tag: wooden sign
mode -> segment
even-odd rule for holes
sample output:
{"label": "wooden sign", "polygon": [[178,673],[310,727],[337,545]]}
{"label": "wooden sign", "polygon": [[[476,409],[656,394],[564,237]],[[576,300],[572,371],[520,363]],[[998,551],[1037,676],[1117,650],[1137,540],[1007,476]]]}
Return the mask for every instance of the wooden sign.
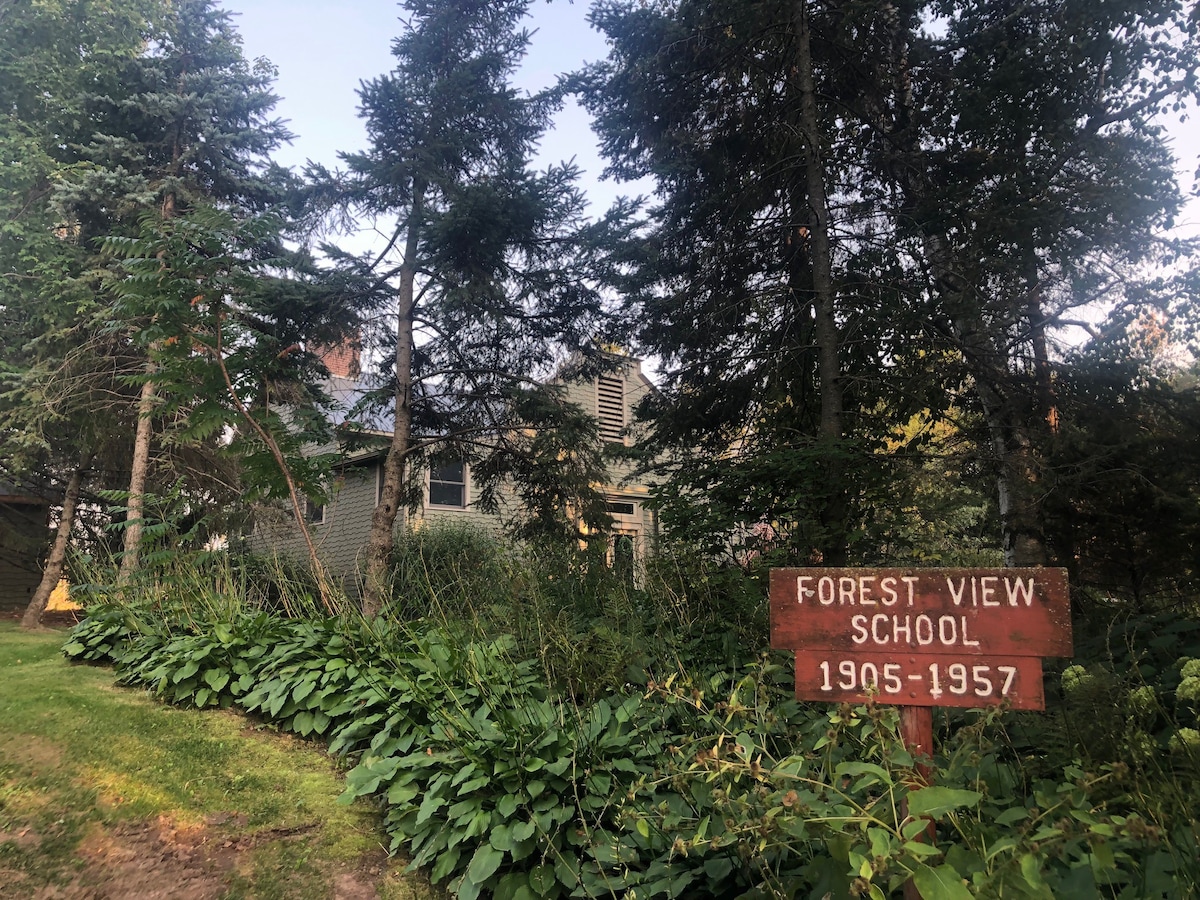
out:
{"label": "wooden sign", "polygon": [[1005,703],[1017,709],[1044,709],[1040,658],[1072,655],[1069,597],[1065,570],[1044,568],[1006,569],[804,569],[773,569],[770,574],[771,646],[797,651],[797,697],[810,700],[861,701],[869,697],[894,705],[983,707]]}
{"label": "wooden sign", "polygon": [[892,705],[957,707],[974,708],[1003,704],[1013,709],[1040,710],[1045,708],[1041,658],[1016,656],[961,657],[926,654],[859,653],[843,654],[821,651],[796,651],[796,689],[798,698],[816,701],[862,703],[870,699]]}

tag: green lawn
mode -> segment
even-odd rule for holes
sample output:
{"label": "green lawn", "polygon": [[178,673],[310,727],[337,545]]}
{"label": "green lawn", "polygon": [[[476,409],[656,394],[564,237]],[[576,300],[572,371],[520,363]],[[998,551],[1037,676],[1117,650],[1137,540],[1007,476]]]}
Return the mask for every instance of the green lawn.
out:
{"label": "green lawn", "polygon": [[23,633],[11,622],[0,622],[0,897],[21,899],[49,890],[52,896],[182,896],[198,898],[411,898],[435,896],[423,880],[401,874],[402,864],[386,859],[377,813],[367,806],[335,804],[343,785],[335,763],[315,744],[276,734],[239,714],[169,707],[141,692],[115,686],[112,670],[68,664],[58,653],[65,632]]}

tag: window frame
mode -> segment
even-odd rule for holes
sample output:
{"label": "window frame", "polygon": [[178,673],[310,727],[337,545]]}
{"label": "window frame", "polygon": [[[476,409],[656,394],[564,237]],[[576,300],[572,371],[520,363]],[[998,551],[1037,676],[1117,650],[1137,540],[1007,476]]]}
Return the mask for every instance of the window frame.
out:
{"label": "window frame", "polygon": [[[430,460],[426,470],[426,504],[429,508],[463,510],[468,508],[470,501],[470,468],[467,460],[460,458],[456,459]],[[461,503],[453,503],[435,502],[433,495],[435,481],[438,485],[461,486]],[[444,478],[434,479],[435,468],[447,465],[454,465],[461,466],[461,481],[452,480]]]}
{"label": "window frame", "polygon": [[328,505],[325,503],[317,503],[307,496],[304,497],[304,518],[306,525],[315,526],[326,525],[328,516]]}

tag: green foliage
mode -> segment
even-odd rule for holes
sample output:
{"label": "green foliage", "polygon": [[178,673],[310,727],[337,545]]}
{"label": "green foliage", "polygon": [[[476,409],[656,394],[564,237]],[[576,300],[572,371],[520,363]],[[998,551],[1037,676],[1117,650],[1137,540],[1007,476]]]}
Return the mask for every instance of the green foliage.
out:
{"label": "green foliage", "polygon": [[[1071,746],[1045,748],[1051,755],[1028,761],[1005,735],[1003,713],[974,716],[945,737],[926,787],[898,736],[898,712],[881,706],[813,708],[791,699],[791,668],[768,657],[732,668],[705,661],[698,643],[668,676],[643,675],[643,685],[582,702],[547,685],[544,662],[510,637],[489,638],[467,623],[415,621],[404,627],[326,619],[284,619],[246,609],[222,620],[186,619],[160,606],[157,618],[101,609],[75,629],[63,652],[78,659],[112,659],[123,683],[142,684],[168,702],[198,706],[236,706],[294,734],[328,740],[331,752],[352,757],[344,799],[376,797],[392,844],[460,897],[673,896],[702,897],[823,895],[888,897],[912,877],[928,897],[1167,897],[1196,878],[1186,812],[1168,821],[1125,787],[1128,767],[1070,758]],[[1194,717],[1200,664],[1188,659],[1173,674],[1175,703]],[[1164,653],[1195,637],[1184,629]],[[1186,750],[1190,733],[1180,730],[1174,744]],[[1068,698],[1084,684],[1072,673]]]}
{"label": "green foliage", "polygon": [[425,618],[480,637],[512,634],[519,655],[540,659],[547,682],[579,698],[596,698],[630,683],[644,683],[645,671],[674,672],[680,658],[712,660],[736,666],[766,640],[765,567],[747,573],[688,553],[683,546],[662,542],[633,582],[607,565],[604,546],[576,547],[548,540],[525,546],[512,543],[475,526],[428,522],[419,530],[405,533],[397,542],[391,611],[407,620]]}
{"label": "green foliage", "polygon": [[312,354],[300,350],[306,341],[330,343],[337,330],[327,292],[319,283],[309,259],[281,247],[285,223],[275,214],[254,216],[198,203],[185,213],[168,218],[147,216],[137,237],[111,236],[105,241],[105,251],[117,261],[119,270],[110,283],[116,320],[145,323],[136,336],[155,366],[154,384],[163,398],[158,411],[178,421],[162,438],[179,446],[217,444],[214,454],[231,458],[247,497],[288,497],[284,468],[291,472],[303,490],[313,492],[328,473],[330,457],[301,450],[330,441],[329,423],[320,410],[329,401],[317,387],[318,363]]}
{"label": "green foliage", "polygon": [[1200,465],[1195,436],[1200,426],[1200,407],[1196,393],[1169,379],[1157,364],[1137,357],[1167,337],[1149,321],[1122,336],[1134,346],[1104,345],[1079,355],[1076,368],[1059,382],[1059,397],[1068,417],[1050,447],[1053,474],[1046,502],[1048,525],[1064,559],[1072,560],[1071,582],[1096,594],[1126,602],[1147,612],[1194,596],[1197,574],[1195,560],[1200,559],[1200,499],[1196,495]]}
{"label": "green foliage", "polygon": [[72,630],[71,637],[62,648],[63,654],[70,659],[100,663],[112,663],[118,660],[131,642],[144,633],[132,619],[130,612],[123,604],[96,605],[89,611],[89,615]]}

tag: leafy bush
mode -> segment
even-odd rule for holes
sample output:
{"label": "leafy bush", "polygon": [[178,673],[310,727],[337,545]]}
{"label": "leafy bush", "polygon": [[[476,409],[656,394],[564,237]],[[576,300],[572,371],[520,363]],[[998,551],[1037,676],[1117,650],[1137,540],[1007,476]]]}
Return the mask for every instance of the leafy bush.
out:
{"label": "leafy bush", "polygon": [[115,663],[136,635],[142,633],[145,629],[139,628],[130,609],[119,604],[104,604],[93,607],[86,618],[76,625],[62,651],[69,659],[99,663]]}
{"label": "leafy bush", "polygon": [[[228,623],[174,634],[151,630],[112,652],[123,682],[143,684],[171,703],[239,706],[300,735],[328,737],[332,751],[356,756],[344,797],[377,796],[394,851],[403,849],[460,897],[665,896],[699,897],[824,895],[886,897],[911,876],[928,898],[980,896],[1166,896],[1190,877],[1171,835],[1127,809],[1105,809],[1097,801],[1115,772],[1068,765],[1028,786],[1005,746],[993,739],[995,714],[959,730],[935,764],[935,787],[923,787],[898,736],[896,711],[880,707],[813,709],[790,698],[790,670],[767,658],[735,671],[677,676],[579,706],[547,688],[539,660],[519,656],[513,639],[481,640],[464,630],[424,624],[401,629],[332,620],[289,620],[247,613]],[[113,623],[91,618],[78,626],[67,646],[86,648]],[[937,825],[933,843],[918,840],[931,820]]]}
{"label": "leafy bush", "polygon": [[789,659],[748,657],[747,648],[765,642],[764,591],[758,572],[663,556],[632,585],[578,554],[526,556],[477,533],[431,533],[408,546],[407,608],[428,614],[402,623],[327,618],[284,618],[237,597],[211,597],[214,586],[237,590],[237,569],[178,579],[134,607],[96,606],[63,648],[73,659],[114,662],[123,683],[144,685],[168,702],[240,708],[297,734],[322,741],[351,761],[344,800],[370,796],[380,804],[392,850],[403,850],[461,897],[645,897],[890,896],[910,877],[928,899],[980,896],[1157,898],[1182,896],[1200,888],[1196,824],[1200,688],[1200,630],[1191,617],[1124,617],[1078,641],[1091,663],[1066,670],[1048,715],[948,712],[930,787],[897,737],[897,713],[885,707],[812,707],[794,701]]}

